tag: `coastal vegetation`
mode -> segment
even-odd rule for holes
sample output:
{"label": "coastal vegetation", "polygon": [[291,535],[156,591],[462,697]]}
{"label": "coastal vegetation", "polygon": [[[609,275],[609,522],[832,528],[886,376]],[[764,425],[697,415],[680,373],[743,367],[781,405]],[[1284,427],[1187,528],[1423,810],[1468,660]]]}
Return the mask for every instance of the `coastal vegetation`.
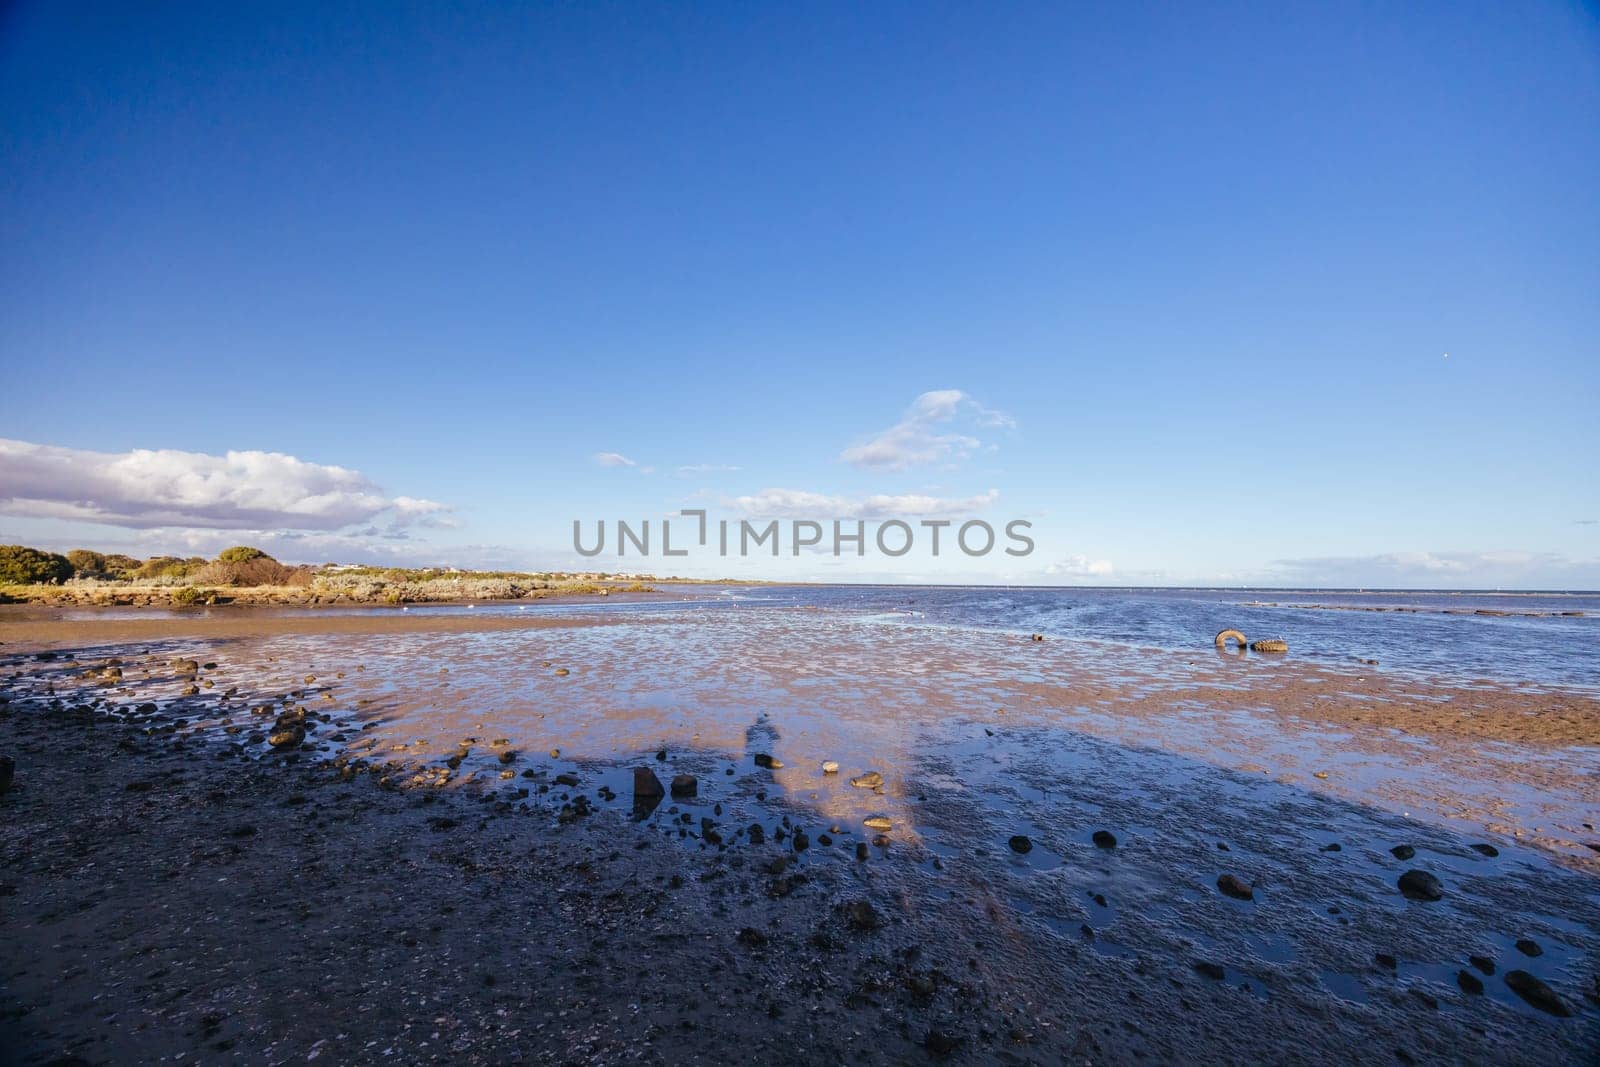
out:
{"label": "coastal vegetation", "polygon": [[604,573],[476,571],[445,567],[408,568],[334,564],[285,564],[258,547],[243,545],[226,548],[213,559],[162,555],[144,559],[80,548],[61,554],[19,545],[0,546],[0,600],[95,605],[192,605],[236,603],[334,603],[402,605],[459,601],[535,599],[558,595],[601,595],[655,592],[650,580]]}

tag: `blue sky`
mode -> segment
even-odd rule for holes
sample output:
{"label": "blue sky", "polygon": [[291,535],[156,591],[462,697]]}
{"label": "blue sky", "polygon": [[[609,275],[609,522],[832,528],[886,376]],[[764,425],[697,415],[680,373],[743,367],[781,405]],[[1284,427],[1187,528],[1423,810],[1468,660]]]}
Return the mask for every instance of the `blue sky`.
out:
{"label": "blue sky", "polygon": [[655,518],[694,506],[735,517],[823,511],[1032,521],[1037,550],[1027,559],[953,558],[615,561],[606,568],[766,577],[964,581],[1600,587],[1600,14],[1579,5],[558,5],[21,5],[0,20],[0,439],[0,541],[187,552],[253,538],[286,558],[570,566],[572,520]]}

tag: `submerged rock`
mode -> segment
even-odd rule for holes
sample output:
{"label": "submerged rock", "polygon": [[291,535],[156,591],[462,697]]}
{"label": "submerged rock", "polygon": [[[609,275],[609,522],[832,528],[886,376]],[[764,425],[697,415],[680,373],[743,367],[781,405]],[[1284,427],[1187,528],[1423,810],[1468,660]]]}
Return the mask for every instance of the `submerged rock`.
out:
{"label": "submerged rock", "polygon": [[1224,873],[1217,881],[1217,888],[1225,895],[1235,899],[1246,900],[1253,900],[1253,889],[1250,885],[1231,873]]}
{"label": "submerged rock", "polygon": [[1524,938],[1515,942],[1515,947],[1524,955],[1530,957],[1537,957],[1543,955],[1543,950],[1541,946],[1533,940]]}
{"label": "submerged rock", "polygon": [[1505,982],[1508,987],[1526,1002],[1538,1009],[1557,1016],[1566,1017],[1571,1014],[1570,1010],[1557,994],[1542,980],[1524,970],[1512,970],[1505,975]]}
{"label": "submerged rock", "polygon": [[1033,845],[1029,836],[1019,834],[1011,837],[1008,843],[1010,848],[1015,852],[1019,854],[1026,854],[1032,851]]}
{"label": "submerged rock", "polygon": [[839,764],[834,761],[824,761],[821,766],[822,773],[825,775],[833,775],[838,773],[839,769]]}
{"label": "submerged rock", "polygon": [[1409,899],[1424,901],[1437,901],[1443,897],[1443,885],[1437,877],[1428,872],[1417,869],[1407,870],[1398,880],[1397,884],[1403,895]]}
{"label": "submerged rock", "polygon": [[877,788],[882,787],[884,780],[880,772],[874,771],[869,771],[853,777],[849,780],[851,785],[858,788]]}
{"label": "submerged rock", "polygon": [[634,769],[633,789],[635,797],[644,798],[659,798],[664,796],[665,791],[658,777],[647,767],[638,767]]}
{"label": "submerged rock", "polygon": [[1098,830],[1093,833],[1092,838],[1093,843],[1098,847],[1108,849],[1115,848],[1118,842],[1116,837],[1108,831],[1104,830]]}
{"label": "submerged rock", "polygon": [[13,785],[15,774],[15,763],[13,758],[9,756],[0,756],[0,794],[7,792]]}
{"label": "submerged rock", "polygon": [[691,774],[679,774],[673,778],[670,786],[672,795],[676,797],[688,797],[697,795],[697,779]]}
{"label": "submerged rock", "polygon": [[1493,858],[1499,856],[1499,851],[1495,846],[1485,843],[1475,843],[1468,846],[1475,851],[1487,857]]}
{"label": "submerged rock", "polygon": [[1407,844],[1395,845],[1390,850],[1391,854],[1396,858],[1402,860],[1408,860],[1414,857],[1415,853],[1415,849],[1411,846]]}
{"label": "submerged rock", "polygon": [[1484,991],[1484,983],[1470,971],[1464,969],[1457,972],[1457,983],[1464,992],[1473,995],[1481,995]]}

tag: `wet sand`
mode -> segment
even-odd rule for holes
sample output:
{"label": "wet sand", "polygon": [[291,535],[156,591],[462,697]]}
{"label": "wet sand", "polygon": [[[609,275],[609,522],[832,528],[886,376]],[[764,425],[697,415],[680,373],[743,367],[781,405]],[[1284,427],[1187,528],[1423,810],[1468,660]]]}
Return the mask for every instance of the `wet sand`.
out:
{"label": "wet sand", "polygon": [[[821,1061],[1227,1059],[1582,1059],[1600,1030],[1600,834],[1594,833],[1600,708],[1582,691],[1446,683],[1262,657],[1232,658],[899,625],[806,610],[622,618],[355,616],[0,621],[0,754],[16,754],[18,785],[0,801],[0,909],[17,961],[1,972],[0,1046],[27,1058],[122,1062],[177,1054],[261,1060],[593,1059]],[[634,767],[697,777],[695,795],[635,806]],[[273,752],[264,739],[275,716],[298,706],[311,727],[303,747]],[[1396,883],[1410,869],[1438,877],[1441,900],[1408,900]],[[1533,975],[1558,1001],[1531,1004],[1510,972]],[[1252,886],[1246,901],[1218,889],[1224,874]],[[851,775],[877,770],[882,790],[851,787]]]}

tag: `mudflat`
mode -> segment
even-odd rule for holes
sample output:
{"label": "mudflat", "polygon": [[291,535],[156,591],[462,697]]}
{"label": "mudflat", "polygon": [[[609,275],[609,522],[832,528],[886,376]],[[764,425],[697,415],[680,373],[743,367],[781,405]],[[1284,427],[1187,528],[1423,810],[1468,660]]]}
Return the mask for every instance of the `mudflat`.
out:
{"label": "mudflat", "polygon": [[15,1059],[389,1062],[843,1060],[860,1062],[1258,1059],[1577,1060],[1592,1052],[1600,1011],[1600,835],[1595,832],[1600,703],[1584,689],[1443,681],[1358,667],[881,623],[834,611],[797,609],[628,615],[223,612],[158,618],[114,611],[49,619],[31,607],[0,615],[0,754],[15,759],[15,783],[0,799],[0,913],[11,952],[0,976],[0,1045]]}

